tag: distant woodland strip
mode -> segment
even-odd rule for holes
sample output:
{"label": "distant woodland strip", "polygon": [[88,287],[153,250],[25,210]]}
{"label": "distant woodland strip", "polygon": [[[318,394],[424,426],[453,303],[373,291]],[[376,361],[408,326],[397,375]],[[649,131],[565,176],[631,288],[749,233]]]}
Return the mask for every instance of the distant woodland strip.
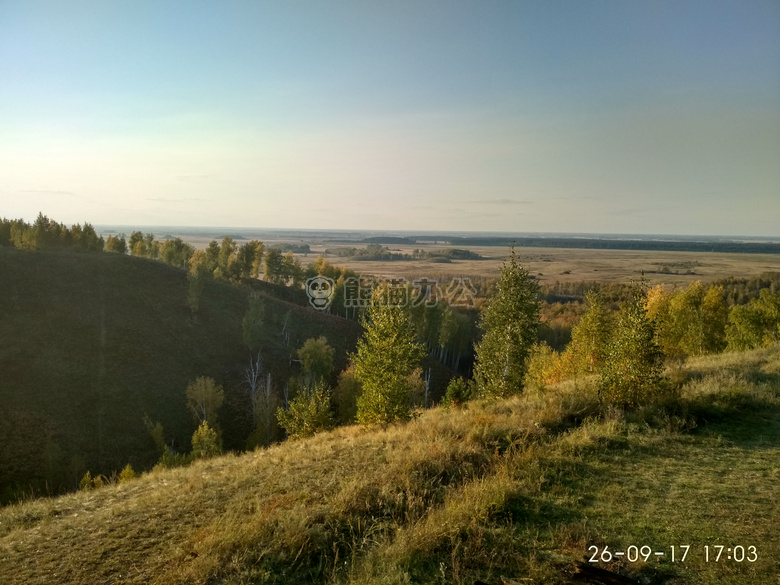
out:
{"label": "distant woodland strip", "polygon": [[[623,250],[666,251],[771,254],[780,254],[780,243],[766,242],[748,242],[724,240],[707,241],[631,239],[573,238],[539,237],[450,237],[444,236],[436,242],[452,246],[498,246],[505,247],[513,244],[518,247],[570,248]],[[429,236],[412,237],[403,238],[399,237],[374,237],[365,239],[362,243],[372,243],[405,244],[410,245],[428,243],[433,239]]]}

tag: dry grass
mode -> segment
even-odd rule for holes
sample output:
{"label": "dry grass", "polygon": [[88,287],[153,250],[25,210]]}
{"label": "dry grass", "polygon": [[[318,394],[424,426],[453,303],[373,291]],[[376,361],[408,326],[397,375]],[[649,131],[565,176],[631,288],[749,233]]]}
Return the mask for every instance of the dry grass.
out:
{"label": "dry grass", "polygon": [[[611,250],[570,249],[560,248],[521,248],[517,249],[518,259],[528,271],[543,283],[591,281],[625,283],[639,279],[643,271],[650,285],[661,284],[685,286],[696,280],[707,282],[732,275],[749,278],[768,271],[780,271],[780,259],[778,255]],[[453,277],[497,277],[502,263],[509,251],[503,247],[469,247],[468,249],[485,257],[485,260],[458,260],[447,263],[438,263],[424,260],[416,261],[361,261],[342,258],[328,258],[332,263],[345,266],[358,272],[384,277],[404,277],[410,279],[423,276],[434,278],[438,276],[443,280]],[[419,245],[408,247],[388,246],[403,253],[410,254],[415,247],[431,251],[441,249],[441,245]],[[314,247],[308,257],[314,259],[325,247]],[[665,267],[681,274],[666,274],[658,273]],[[695,274],[684,274],[689,269]]]}
{"label": "dry grass", "polygon": [[[0,581],[12,583],[294,583],[369,584],[498,582],[499,573],[543,583],[568,583],[573,559],[581,559],[590,544],[615,548],[646,544],[657,550],[680,544],[693,545],[685,565],[659,561],[623,565],[623,570],[650,583],[768,583],[777,577],[775,559],[780,556],[776,487],[780,478],[780,348],[692,360],[681,375],[682,399],[637,414],[601,409],[588,382],[561,384],[542,395],[518,397],[498,402],[475,402],[460,410],[431,409],[409,424],[371,430],[352,427],[246,454],[198,462],[189,468],[150,473],[127,483],[53,499],[32,501],[0,510]],[[758,546],[757,563],[703,563],[704,544]]]}

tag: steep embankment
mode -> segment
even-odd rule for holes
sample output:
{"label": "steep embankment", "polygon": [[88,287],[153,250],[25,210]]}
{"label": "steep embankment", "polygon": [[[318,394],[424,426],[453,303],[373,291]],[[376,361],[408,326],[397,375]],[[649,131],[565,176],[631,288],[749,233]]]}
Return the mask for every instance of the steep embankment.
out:
{"label": "steep embankment", "polygon": [[[681,386],[681,399],[630,414],[599,406],[591,384],[562,385],[541,396],[471,404],[465,410],[431,410],[411,423],[373,430],[345,427],[304,441],[284,443],[262,451],[201,461],[188,468],[154,472],[123,484],[0,509],[0,580],[30,584],[159,583],[399,584],[408,583],[500,584],[499,574],[525,583],[571,584],[576,565],[592,545],[616,551],[645,546],[666,556],[649,555],[648,562],[610,562],[599,566],[626,575],[644,585],[775,583],[780,552],[780,510],[776,505],[780,464],[780,348],[694,360],[675,376]],[[753,560],[715,559],[715,546],[738,547]],[[691,545],[685,562],[680,562],[681,545]],[[671,545],[677,547],[677,562],[670,562]],[[704,546],[710,546],[711,561],[706,562]]]}
{"label": "steep embankment", "polygon": [[[158,457],[143,423],[144,415],[164,425],[167,440],[184,449],[195,426],[184,406],[186,384],[199,375],[210,376],[225,387],[226,398],[220,420],[227,448],[242,448],[251,429],[245,397],[239,385],[250,352],[243,345],[241,324],[247,305],[247,290],[214,281],[206,282],[197,319],[193,320],[186,304],[187,284],[185,272],[155,261],[107,253],[76,253],[68,251],[31,252],[0,248],[0,446],[0,496],[7,485],[73,487],[85,470],[107,474],[131,462],[137,469],[147,467]],[[336,365],[343,368],[347,349],[353,349],[361,327],[269,296],[267,286],[260,293],[266,301],[267,333],[263,350],[266,366],[280,383],[294,373],[290,352],[308,337],[324,335],[337,350]],[[280,332],[284,319],[290,331],[288,346]]]}

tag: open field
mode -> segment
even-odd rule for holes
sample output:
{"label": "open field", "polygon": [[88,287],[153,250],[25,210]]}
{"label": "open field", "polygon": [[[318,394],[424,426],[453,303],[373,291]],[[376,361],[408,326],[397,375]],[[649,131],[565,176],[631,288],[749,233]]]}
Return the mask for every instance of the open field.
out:
{"label": "open field", "polygon": [[[643,271],[650,284],[684,285],[697,280],[707,282],[730,276],[748,278],[770,271],[780,271],[780,255],[768,254],[755,254],[612,250],[568,248],[517,247],[516,251],[519,260],[529,272],[542,283],[592,281],[626,283],[640,278]],[[468,250],[483,256],[486,260],[454,260],[450,262],[438,262],[427,260],[381,261],[364,261],[327,255],[331,263],[349,268],[357,272],[382,277],[401,277],[409,279],[424,277],[444,279],[455,277],[497,277],[503,259],[508,253],[508,248],[493,246],[468,246]],[[278,240],[264,239],[267,246],[284,243],[309,243],[312,251],[308,255],[296,254],[304,265],[329,248],[344,246],[334,242],[311,242],[298,239],[284,238]],[[414,248],[432,252],[448,247],[442,244],[416,244],[412,246],[387,245],[395,253],[411,254]],[[181,236],[184,240],[198,248],[205,248],[211,240],[205,237]]]}
{"label": "open field", "polygon": [[[543,282],[556,282],[593,281],[626,283],[640,278],[642,270],[650,284],[672,284],[685,285],[696,280],[710,281],[729,276],[748,278],[769,271],[780,271],[780,255],[674,252],[571,249],[549,248],[516,248],[518,259],[530,273]],[[345,266],[356,271],[381,276],[410,278],[436,275],[497,277],[503,259],[508,253],[507,249],[495,247],[471,247],[468,249],[490,259],[454,261],[447,263],[424,261],[360,261],[334,257],[328,258],[332,263]],[[390,247],[394,252],[411,253],[413,248]],[[443,248],[433,245],[419,246],[415,247],[431,251]],[[325,248],[312,246],[314,256]]]}
{"label": "open field", "polygon": [[[56,498],[33,501],[0,509],[0,582],[36,584],[152,583],[165,584],[247,583],[360,585],[417,583],[470,585],[476,580],[498,585],[500,574],[526,583],[567,584],[591,545],[617,552],[644,546],[666,554],[635,562],[624,560],[598,563],[646,585],[738,585],[778,583],[780,509],[776,502],[780,468],[780,347],[691,360],[678,375],[682,388],[681,399],[632,414],[601,407],[588,383],[560,385],[544,393],[491,402],[476,402],[461,410],[432,409],[413,422],[380,429],[342,428],[301,441],[289,441],[265,450],[201,461],[188,468],[153,472],[125,483]],[[748,560],[723,557],[715,562],[716,546],[743,547]],[[690,546],[685,562],[680,561],[681,546]],[[671,546],[677,547],[677,561],[671,562]]]}

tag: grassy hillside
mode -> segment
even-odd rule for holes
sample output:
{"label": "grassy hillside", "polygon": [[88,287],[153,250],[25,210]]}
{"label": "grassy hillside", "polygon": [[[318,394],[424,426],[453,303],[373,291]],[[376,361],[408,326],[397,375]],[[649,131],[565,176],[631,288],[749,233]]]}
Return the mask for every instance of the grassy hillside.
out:
{"label": "grassy hillside", "polygon": [[[153,472],[126,483],[52,499],[34,501],[0,510],[0,581],[17,583],[183,583],[472,584],[475,579],[498,585],[500,574],[521,582],[569,584],[590,544],[616,551],[645,545],[668,554],[646,562],[601,564],[645,584],[748,584],[777,582],[780,551],[778,492],[780,481],[780,347],[770,349],[694,360],[674,375],[682,390],[679,400],[630,414],[600,407],[591,384],[561,385],[540,396],[527,396],[504,401],[471,403],[465,410],[431,410],[409,424],[371,430],[348,426],[304,441],[284,443],[263,451],[202,461],[188,468]],[[704,561],[704,546],[756,546],[756,562],[726,560]],[[691,545],[686,562],[670,563],[670,546]]]}
{"label": "grassy hillside", "polygon": [[[79,253],[66,250],[31,252],[0,247],[0,442],[0,496],[9,486],[74,487],[85,470],[108,474],[130,462],[137,468],[147,468],[157,457],[152,439],[143,424],[144,415],[164,425],[167,441],[184,450],[195,427],[185,407],[185,388],[198,375],[211,376],[225,387],[226,399],[220,418],[227,448],[242,448],[251,429],[247,400],[239,385],[249,354],[242,341],[241,322],[246,309],[248,290],[213,281],[206,283],[197,320],[192,319],[186,304],[187,282],[185,272],[155,261],[106,253]],[[337,350],[336,365],[341,368],[361,331],[359,325],[275,298],[273,284],[259,291],[266,301],[267,328],[263,354],[275,380],[282,385],[294,372],[290,351],[312,336],[324,335]],[[285,318],[291,330],[288,347],[280,333]]]}

